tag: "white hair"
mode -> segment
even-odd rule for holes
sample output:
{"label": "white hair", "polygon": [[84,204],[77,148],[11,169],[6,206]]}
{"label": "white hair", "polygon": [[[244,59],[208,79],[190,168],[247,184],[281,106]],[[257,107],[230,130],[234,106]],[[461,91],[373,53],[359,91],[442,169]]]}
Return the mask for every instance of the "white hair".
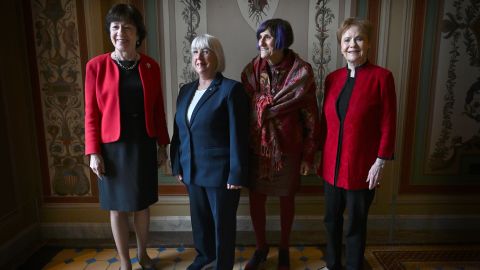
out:
{"label": "white hair", "polygon": [[[191,46],[191,52],[193,55],[193,51],[196,50],[208,49],[213,52],[216,56],[217,60],[216,72],[223,72],[225,69],[225,59],[223,49],[219,39],[211,35],[207,34],[203,34],[198,36],[192,41]],[[193,67],[193,62],[192,64],[192,69]]]}

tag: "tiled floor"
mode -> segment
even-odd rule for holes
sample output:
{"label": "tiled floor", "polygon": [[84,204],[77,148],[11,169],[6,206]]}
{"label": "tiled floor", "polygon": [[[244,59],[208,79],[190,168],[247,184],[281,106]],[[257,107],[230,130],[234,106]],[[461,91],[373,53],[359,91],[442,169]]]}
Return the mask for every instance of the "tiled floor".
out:
{"label": "tiled floor", "polygon": [[[407,269],[422,270],[480,270],[480,244],[451,245],[367,245],[365,255],[364,270],[370,270],[374,269],[385,270]],[[6,268],[20,270],[51,269],[115,269],[119,269],[119,263],[116,251],[109,246],[102,248],[83,248],[71,249],[46,245],[40,249],[19,267]],[[156,264],[157,269],[168,270],[172,269],[183,270],[191,263],[196,255],[195,250],[189,246],[186,248],[182,246],[165,248],[158,244],[158,248],[149,248],[148,253]],[[317,270],[324,265],[323,256],[324,246],[319,247],[313,246],[295,246],[290,249],[291,269],[302,270]],[[235,270],[241,270],[254,251],[252,246],[245,247],[239,246],[236,251],[236,259]],[[265,269],[269,270],[276,269],[278,257],[278,252],[276,248],[271,248]],[[135,249],[131,249],[130,254],[134,269],[141,269],[137,259]]]}
{"label": "tiled floor", "polygon": [[[62,249],[43,269],[54,270],[83,269],[88,270],[119,269],[119,261],[115,249]],[[194,248],[161,248],[149,248],[147,251],[150,256],[156,263],[157,269],[168,270],[184,270],[192,262],[196,255]],[[298,270],[314,270],[318,269],[324,265],[322,249],[315,247],[303,247],[299,246],[290,248],[291,269]],[[254,251],[253,247],[244,248],[238,246],[235,257],[236,263],[234,269],[241,270]],[[266,269],[276,269],[278,250],[274,248],[271,248],[266,265]],[[130,249],[130,256],[132,259],[133,269],[141,269],[137,259],[135,249]]]}

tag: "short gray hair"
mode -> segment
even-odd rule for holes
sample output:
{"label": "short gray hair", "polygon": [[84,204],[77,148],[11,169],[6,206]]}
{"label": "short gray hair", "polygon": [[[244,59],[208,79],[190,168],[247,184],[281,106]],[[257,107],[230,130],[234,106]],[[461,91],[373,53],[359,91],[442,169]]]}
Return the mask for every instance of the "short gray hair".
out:
{"label": "short gray hair", "polygon": [[[194,49],[195,50],[201,50],[206,48],[213,52],[216,56],[217,60],[216,72],[223,72],[225,69],[225,59],[224,55],[223,48],[218,38],[208,34],[203,34],[198,36],[192,41],[191,46],[191,53],[193,54]],[[193,67],[193,61],[192,63],[192,69]]]}

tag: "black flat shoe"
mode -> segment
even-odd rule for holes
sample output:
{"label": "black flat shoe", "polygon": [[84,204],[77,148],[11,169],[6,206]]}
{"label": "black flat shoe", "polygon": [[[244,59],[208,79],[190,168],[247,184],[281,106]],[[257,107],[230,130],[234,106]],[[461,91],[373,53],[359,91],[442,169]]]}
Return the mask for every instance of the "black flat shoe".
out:
{"label": "black flat shoe", "polygon": [[244,268],[244,270],[252,270],[263,269],[263,267],[266,261],[269,251],[269,247],[265,247],[267,248],[259,249],[255,250],[255,251],[252,257],[247,263]]}

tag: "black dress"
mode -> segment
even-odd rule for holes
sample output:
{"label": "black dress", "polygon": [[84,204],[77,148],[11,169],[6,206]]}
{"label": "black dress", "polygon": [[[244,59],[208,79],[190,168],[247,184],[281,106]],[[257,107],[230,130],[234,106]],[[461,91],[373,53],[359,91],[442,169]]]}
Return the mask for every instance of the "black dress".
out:
{"label": "black dress", "polygon": [[[146,208],[158,200],[158,178],[156,148],[156,140],[147,135],[145,122],[143,89],[137,64],[132,70],[126,70],[118,66],[120,73],[119,89],[121,129],[120,139],[115,142],[102,144],[101,148],[105,166],[105,176],[98,182],[100,203],[100,207],[106,210],[129,211],[138,211]],[[130,66],[134,62],[122,61],[123,66]]]}

